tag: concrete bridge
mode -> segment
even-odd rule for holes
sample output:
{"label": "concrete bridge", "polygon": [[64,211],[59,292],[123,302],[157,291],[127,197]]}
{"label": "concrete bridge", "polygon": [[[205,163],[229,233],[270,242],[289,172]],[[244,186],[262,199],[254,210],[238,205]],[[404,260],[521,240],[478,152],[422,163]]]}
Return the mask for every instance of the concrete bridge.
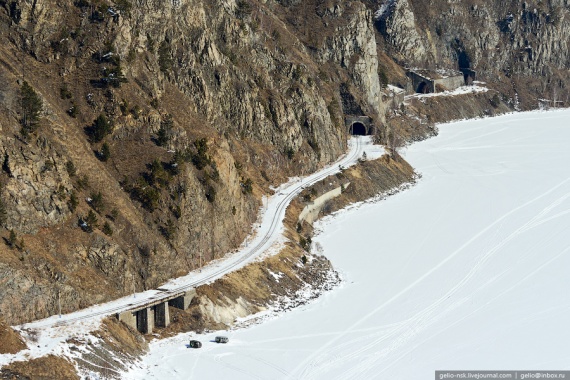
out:
{"label": "concrete bridge", "polygon": [[370,135],[374,134],[374,127],[372,124],[372,119],[367,116],[362,116],[346,115],[345,118],[345,125],[349,134],[354,135]]}
{"label": "concrete bridge", "polygon": [[144,334],[150,334],[155,327],[169,327],[170,321],[169,306],[175,307],[185,311],[196,294],[195,288],[187,291],[169,295],[163,298],[158,295],[155,300],[151,300],[143,305],[139,305],[132,309],[118,313],[116,315],[119,321],[120,321]]}

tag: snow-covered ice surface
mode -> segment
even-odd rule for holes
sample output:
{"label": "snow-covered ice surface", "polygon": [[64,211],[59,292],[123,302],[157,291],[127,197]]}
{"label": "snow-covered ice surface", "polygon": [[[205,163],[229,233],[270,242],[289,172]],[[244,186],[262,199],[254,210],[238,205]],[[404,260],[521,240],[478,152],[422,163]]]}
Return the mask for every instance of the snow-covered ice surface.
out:
{"label": "snow-covered ice surface", "polygon": [[[316,240],[345,280],[341,286],[307,305],[248,328],[194,336],[205,344],[198,351],[185,348],[190,334],[153,342],[150,354],[125,377],[131,379],[387,379],[410,380],[433,379],[435,369],[570,369],[570,329],[568,325],[570,310],[570,110],[554,112],[514,114],[495,118],[461,122],[440,126],[440,136],[411,146],[405,157],[424,176],[416,186],[379,202],[365,204],[327,219],[317,226],[321,231]],[[228,335],[231,341],[224,345],[212,343],[214,335]]]}

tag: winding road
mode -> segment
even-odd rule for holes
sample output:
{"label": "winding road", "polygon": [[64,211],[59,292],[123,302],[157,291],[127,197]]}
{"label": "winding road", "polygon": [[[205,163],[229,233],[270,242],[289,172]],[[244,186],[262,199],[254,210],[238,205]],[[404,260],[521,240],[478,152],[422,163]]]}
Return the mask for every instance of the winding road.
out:
{"label": "winding road", "polygon": [[[44,319],[24,324],[22,328],[30,329],[66,326],[82,321],[99,318],[143,306],[148,303],[168,298],[201,285],[209,283],[221,277],[246,265],[264,253],[276,243],[282,234],[285,211],[290,202],[305,188],[356,163],[366,149],[373,147],[371,138],[357,136],[351,138],[349,142],[349,151],[334,163],[315,173],[278,190],[267,202],[267,207],[262,217],[262,221],[253,240],[237,253],[231,254],[220,260],[212,263],[183,277],[169,281],[158,289],[135,294],[103,304],[97,305],[65,315],[57,315]],[[370,157],[370,150],[366,153]]]}

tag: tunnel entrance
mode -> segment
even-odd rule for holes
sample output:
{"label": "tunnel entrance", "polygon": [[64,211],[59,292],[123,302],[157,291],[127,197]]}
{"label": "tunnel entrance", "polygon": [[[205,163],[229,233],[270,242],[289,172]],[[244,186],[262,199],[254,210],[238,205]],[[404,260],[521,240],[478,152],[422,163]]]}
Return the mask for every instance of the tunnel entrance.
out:
{"label": "tunnel entrance", "polygon": [[471,61],[468,55],[465,51],[460,51],[458,54],[458,62],[459,70],[463,73],[465,85],[471,85],[475,79],[476,73],[475,71],[471,69]]}
{"label": "tunnel entrance", "polygon": [[365,136],[367,135],[367,131],[366,127],[363,123],[357,122],[356,122],[351,125],[351,134],[354,135],[361,136]]}
{"label": "tunnel entrance", "polygon": [[416,92],[419,93],[423,94],[427,94],[429,92],[429,88],[426,82],[421,82],[418,87]]}
{"label": "tunnel entrance", "polygon": [[460,70],[465,69],[470,69],[471,67],[471,61],[468,55],[465,51],[460,51],[458,55],[458,65]]}

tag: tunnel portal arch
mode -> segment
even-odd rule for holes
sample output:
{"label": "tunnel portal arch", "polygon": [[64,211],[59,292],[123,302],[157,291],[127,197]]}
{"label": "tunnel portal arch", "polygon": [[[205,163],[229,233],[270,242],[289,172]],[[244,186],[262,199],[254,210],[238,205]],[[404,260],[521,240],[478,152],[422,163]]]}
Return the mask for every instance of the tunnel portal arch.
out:
{"label": "tunnel portal arch", "polygon": [[418,86],[416,93],[424,94],[429,93],[429,88],[428,84],[424,81],[422,81]]}
{"label": "tunnel portal arch", "polygon": [[366,116],[345,116],[345,120],[346,130],[348,134],[358,136],[363,136],[370,135],[374,133],[374,128],[371,117]]}
{"label": "tunnel portal arch", "polygon": [[368,135],[368,130],[364,124],[360,122],[355,122],[351,125],[350,129],[350,133],[351,135],[362,136]]}

